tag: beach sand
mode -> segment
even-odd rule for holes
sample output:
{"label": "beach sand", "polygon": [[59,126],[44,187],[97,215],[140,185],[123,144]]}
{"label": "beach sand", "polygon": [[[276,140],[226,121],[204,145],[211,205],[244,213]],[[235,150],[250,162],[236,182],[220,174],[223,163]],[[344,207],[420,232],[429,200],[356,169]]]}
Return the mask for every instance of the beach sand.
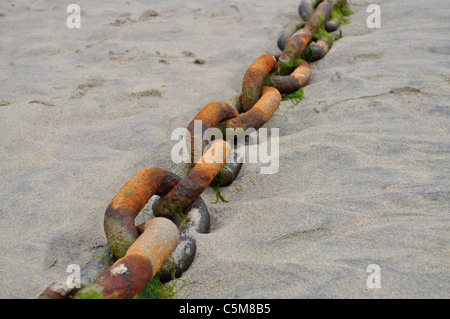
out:
{"label": "beach sand", "polygon": [[[245,164],[236,182],[220,191],[227,202],[213,203],[217,197],[210,187],[202,194],[211,214],[211,233],[199,235],[196,259],[182,278],[186,283],[177,298],[450,298],[449,254],[450,168],[449,110],[450,98],[450,8],[447,0],[419,1],[351,1],[351,23],[342,27],[343,36],[323,59],[311,64],[313,75],[304,90],[304,100],[290,110],[291,102],[283,102],[278,113],[264,127],[280,130],[280,162],[277,174],[260,174],[261,164]],[[251,63],[262,54],[280,52],[275,43],[283,25],[298,18],[298,0],[162,1],[76,1],[82,10],[80,30],[66,27],[66,4],[55,1],[4,1],[0,5],[0,238],[2,250],[0,261],[0,298],[35,298],[51,283],[66,276],[68,264],[85,264],[98,249],[107,245],[103,229],[104,211],[116,192],[139,170],[150,165],[177,171],[180,167],[171,160],[173,129],[186,126],[200,109],[213,100],[225,101],[240,93],[243,74]],[[373,2],[381,6],[381,29],[368,29],[366,7]],[[380,266],[381,289],[369,289],[366,283],[371,263]],[[151,205],[147,205],[136,220],[140,223],[152,216]]]}

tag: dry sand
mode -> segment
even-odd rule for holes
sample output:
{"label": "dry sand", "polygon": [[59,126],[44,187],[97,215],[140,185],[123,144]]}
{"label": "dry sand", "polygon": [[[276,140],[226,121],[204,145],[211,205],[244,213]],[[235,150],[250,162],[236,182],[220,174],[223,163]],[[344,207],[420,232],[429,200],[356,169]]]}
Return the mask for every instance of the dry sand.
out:
{"label": "dry sand", "polygon": [[[280,129],[280,166],[277,174],[261,175],[257,164],[245,164],[236,182],[221,192],[229,202],[214,204],[215,192],[208,188],[202,196],[209,206],[212,219],[212,233],[200,236],[196,259],[183,278],[187,283],[177,298],[450,298],[449,281],[450,142],[449,135],[450,69],[450,7],[447,0],[421,1],[366,1],[349,1],[354,14],[326,58],[312,64],[313,76],[304,91],[305,99],[291,111],[287,102],[280,107],[286,117],[274,116],[265,127]],[[175,143],[169,139],[173,129],[185,126],[202,107],[214,100],[226,100],[239,93],[244,70],[261,54],[278,52],[275,38],[283,25],[297,18],[298,0],[88,1],[77,0],[82,10],[81,30],[66,27],[66,4],[55,1],[4,1],[0,3],[0,238],[2,253],[0,259],[0,298],[34,298],[49,284],[65,275],[68,264],[85,264],[98,248],[107,245],[102,226],[105,208],[122,185],[139,170],[150,165],[177,170],[169,155]],[[372,2],[381,5],[382,29],[366,28],[366,6]],[[368,264],[380,265],[382,289],[368,289],[366,284]],[[152,215],[149,204],[139,216],[139,222]]]}

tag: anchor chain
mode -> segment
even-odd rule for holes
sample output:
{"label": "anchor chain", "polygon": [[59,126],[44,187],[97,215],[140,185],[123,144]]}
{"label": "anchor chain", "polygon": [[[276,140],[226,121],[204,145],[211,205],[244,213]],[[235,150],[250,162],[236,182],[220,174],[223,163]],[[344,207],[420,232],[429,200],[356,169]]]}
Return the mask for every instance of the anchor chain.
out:
{"label": "anchor chain", "polygon": [[[186,142],[191,153],[191,163],[195,163],[184,178],[163,168],[147,167],[136,173],[118,192],[107,207],[104,218],[104,228],[108,246],[82,268],[82,286],[78,288],[69,288],[66,282],[57,282],[50,285],[40,294],[39,299],[90,298],[133,298],[158,274],[161,282],[168,282],[174,277],[180,277],[194,261],[197,245],[197,234],[209,233],[210,217],[207,207],[200,196],[209,185],[228,186],[237,176],[243,164],[237,162],[237,154],[228,141],[234,137],[226,133],[251,128],[257,130],[267,123],[279,107],[283,96],[293,93],[306,85],[312,74],[309,63],[324,58],[333,43],[333,38],[328,32],[336,31],[351,13],[346,0],[302,0],[297,9],[303,21],[289,22],[279,33],[277,44],[282,52],[278,55],[265,54],[256,59],[244,74],[241,93],[226,102],[214,101],[208,104],[192,119],[187,128],[189,133]],[[153,203],[152,209],[155,217],[140,225],[135,226],[135,218],[154,195],[160,196]],[[210,143],[202,138],[205,131],[216,127],[222,133],[223,139],[217,139]],[[196,121],[201,121],[201,131],[194,130]],[[196,159],[196,148],[203,155]]]}

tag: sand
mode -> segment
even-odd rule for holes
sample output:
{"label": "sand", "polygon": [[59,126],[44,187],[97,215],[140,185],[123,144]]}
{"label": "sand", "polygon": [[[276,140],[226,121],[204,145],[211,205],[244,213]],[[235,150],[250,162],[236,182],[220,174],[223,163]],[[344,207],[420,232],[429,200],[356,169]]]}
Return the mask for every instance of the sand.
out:
{"label": "sand", "polygon": [[[182,278],[187,282],[177,298],[450,298],[449,255],[450,167],[449,111],[450,91],[450,8],[447,0],[419,1],[360,1],[350,1],[353,22],[342,27],[343,38],[337,41],[324,59],[311,64],[313,76],[304,90],[305,98],[299,105],[289,110],[290,101],[282,104],[278,113],[264,127],[280,129],[280,164],[277,174],[260,175],[261,164],[245,164],[237,180],[221,192],[228,201],[215,204],[215,192],[209,188],[202,195],[211,213],[211,233],[198,236],[197,258]],[[176,142],[169,139],[173,129],[186,126],[201,108],[213,100],[225,101],[239,93],[244,72],[255,59],[265,53],[278,53],[276,38],[283,25],[298,18],[296,1],[291,0],[95,1],[76,1],[82,11],[80,30],[66,27],[66,5],[56,1],[4,1],[0,2],[0,220],[0,298],[36,298],[47,285],[65,276],[68,264],[85,264],[96,251],[107,244],[103,230],[103,214],[112,197],[128,179],[145,166],[156,166],[177,171],[180,165],[172,163],[170,152]],[[371,2],[381,5],[381,29],[368,29],[366,8]],[[369,289],[366,283],[369,264],[380,265],[381,288]],[[137,218],[142,222],[153,215],[149,204]]]}

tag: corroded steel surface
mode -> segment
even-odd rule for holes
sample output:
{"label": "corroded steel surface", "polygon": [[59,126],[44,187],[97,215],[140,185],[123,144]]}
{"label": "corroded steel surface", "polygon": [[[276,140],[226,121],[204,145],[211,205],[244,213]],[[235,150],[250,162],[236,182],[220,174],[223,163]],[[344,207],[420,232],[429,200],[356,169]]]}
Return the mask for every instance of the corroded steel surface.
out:
{"label": "corroded steel surface", "polygon": [[193,203],[198,196],[209,186],[213,179],[221,170],[224,166],[231,151],[230,145],[225,140],[215,140],[195,166],[168,194],[160,198],[154,202],[153,207],[155,216],[172,217],[176,215],[181,215],[186,207]]}
{"label": "corroded steel surface", "polygon": [[[205,140],[203,138],[204,132],[208,129],[215,127],[219,123],[225,120],[233,118],[239,115],[238,111],[234,108],[228,104],[223,102],[213,101],[205,106],[192,120],[189,124],[187,129],[190,134],[187,137],[188,148],[191,152],[191,163],[195,163],[200,158],[195,158],[195,150],[197,147],[199,155],[203,155],[204,150],[207,145]],[[195,126],[196,121],[201,121],[201,130],[196,133]]]}
{"label": "corroded steel surface", "polygon": [[290,42],[285,47],[278,61],[278,71],[280,75],[286,75],[290,73],[294,63],[300,59],[303,52],[312,40],[313,33],[318,32],[324,25],[330,17],[331,11],[335,5],[341,1],[339,0],[324,0],[319,4],[310,18],[304,27],[296,32],[291,38]]}
{"label": "corroded steel surface", "polygon": [[[84,298],[133,298],[158,272],[161,282],[169,281],[174,274],[178,278],[192,263],[197,247],[196,234],[209,232],[210,216],[206,205],[199,196],[208,185],[225,186],[232,182],[243,164],[237,160],[237,151],[231,157],[231,145],[226,141],[237,140],[250,129],[260,129],[273,115],[281,103],[281,94],[289,94],[304,86],[311,76],[311,69],[308,63],[323,58],[329,50],[333,40],[326,31],[330,32],[338,28],[340,22],[344,21],[341,16],[350,13],[346,0],[302,0],[298,8],[300,14],[306,22],[294,22],[286,25],[280,33],[277,43],[283,52],[279,55],[266,54],[261,56],[246,70],[243,80],[241,93],[225,103],[214,101],[205,106],[188,125],[188,142],[191,153],[191,163],[197,163],[183,178],[162,168],[150,167],[142,169],[127,182],[114,197],[105,212],[104,227],[110,249],[107,257],[90,261],[84,269],[82,288],[68,288],[66,283],[59,282],[48,286],[38,298],[45,299]],[[136,227],[135,218],[154,194],[160,196],[153,204],[154,218]],[[225,139],[216,138],[209,146],[203,138],[206,130],[214,128],[219,129]],[[197,146],[203,155],[199,160],[195,159]],[[201,122],[200,130],[195,126],[196,120]],[[114,258],[109,253],[110,251],[118,260],[112,265]]]}
{"label": "corroded steel surface", "polygon": [[302,0],[298,7],[298,11],[300,16],[304,21],[308,21],[314,12],[315,8],[322,0]]}
{"label": "corroded steel surface", "polygon": [[243,78],[241,102],[243,111],[245,112],[251,109],[259,99],[261,95],[261,91],[263,84],[264,78],[271,72],[277,69],[277,63],[276,59],[273,55],[265,54],[256,59],[252,64],[247,70]]}
{"label": "corroded steel surface", "polygon": [[180,182],[181,178],[177,175],[165,169],[154,167],[149,167],[143,169],[134,175],[120,190],[115,196],[107,208],[105,213],[104,224],[105,233],[112,252],[116,258],[120,258],[124,256],[127,250],[138,237],[138,233],[135,226],[134,220],[139,213],[153,195],[163,196],[171,189]]}
{"label": "corroded steel surface", "polygon": [[239,116],[224,122],[218,125],[218,129],[219,127],[225,135],[226,133],[226,129],[230,128],[234,129],[241,128],[245,130],[249,128],[259,129],[261,127],[270,119],[279,106],[281,101],[281,95],[279,91],[275,88],[267,86],[263,88],[261,97],[255,105],[248,112],[242,113]]}
{"label": "corroded steel surface", "polygon": [[147,283],[151,281],[160,268],[177,246],[179,239],[179,234],[178,229],[173,222],[165,218],[154,218],[146,222],[144,233],[132,244],[124,256],[118,260],[94,282],[90,285],[77,293],[74,298],[81,298],[130,299],[143,289]]}
{"label": "corroded steel surface", "polygon": [[291,39],[292,35],[306,24],[307,23],[303,21],[301,22],[295,21],[287,24],[283,27],[278,36],[277,41],[277,45],[280,50],[283,51],[286,45]]}
{"label": "corroded steel surface", "polygon": [[303,61],[299,65],[289,76],[281,76],[277,75],[269,76],[266,83],[270,86],[275,88],[284,94],[289,94],[296,91],[305,85],[311,76],[312,72],[310,67],[307,62]]}

